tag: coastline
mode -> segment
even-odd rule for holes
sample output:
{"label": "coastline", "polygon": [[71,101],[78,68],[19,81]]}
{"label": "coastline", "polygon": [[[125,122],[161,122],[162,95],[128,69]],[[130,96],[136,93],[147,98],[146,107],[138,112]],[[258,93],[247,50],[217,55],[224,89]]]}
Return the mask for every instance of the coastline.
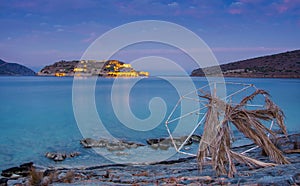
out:
{"label": "coastline", "polygon": [[[261,76],[257,75],[251,76],[251,74],[239,75],[224,75],[223,73],[223,77],[226,78],[241,78],[246,79],[250,78],[261,79],[259,78],[264,79],[300,79],[300,75],[298,76]],[[220,76],[211,76],[207,75],[209,76],[201,75],[190,75],[190,77],[222,77]]]}
{"label": "coastline", "polygon": [[[249,167],[245,164],[235,163],[238,172],[232,178],[225,175],[217,175],[212,168],[210,162],[205,163],[201,171],[195,157],[179,158],[181,159],[153,163],[148,165],[134,165],[114,164],[97,166],[72,168],[60,167],[61,168],[43,167],[29,163],[22,165],[27,166],[34,170],[34,174],[38,175],[34,179],[39,180],[39,184],[64,185],[151,185],[197,185],[201,184],[220,185],[238,184],[247,185],[285,185],[300,184],[300,152],[289,153],[286,148],[290,148],[290,141],[283,137],[278,139],[276,143],[281,140],[281,150],[285,152],[285,156],[292,164],[279,165],[272,167]],[[21,177],[17,177],[15,174],[13,178],[0,177],[1,180],[0,185],[13,185],[17,184],[22,185],[28,185],[32,184],[32,171],[29,176]],[[263,155],[262,150],[258,148],[247,153],[248,156],[266,162],[270,162],[269,157]],[[256,146],[253,144],[243,146],[233,147],[234,151],[241,152]],[[300,134],[290,134],[288,139],[294,139],[293,143],[299,145],[300,139]]]}

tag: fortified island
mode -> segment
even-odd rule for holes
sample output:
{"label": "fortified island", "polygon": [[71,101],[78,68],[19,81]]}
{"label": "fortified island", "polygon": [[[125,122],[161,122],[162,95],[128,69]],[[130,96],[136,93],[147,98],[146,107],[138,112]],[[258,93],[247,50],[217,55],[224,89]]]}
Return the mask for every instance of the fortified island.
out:
{"label": "fortified island", "polygon": [[38,72],[38,76],[56,76],[60,77],[65,76],[73,76],[86,77],[91,76],[112,77],[132,77],[149,76],[149,72],[141,71],[137,71],[130,65],[132,64],[127,64],[118,60],[106,60],[102,61],[92,60],[74,60],[72,61],[60,61],[53,64],[45,67]]}

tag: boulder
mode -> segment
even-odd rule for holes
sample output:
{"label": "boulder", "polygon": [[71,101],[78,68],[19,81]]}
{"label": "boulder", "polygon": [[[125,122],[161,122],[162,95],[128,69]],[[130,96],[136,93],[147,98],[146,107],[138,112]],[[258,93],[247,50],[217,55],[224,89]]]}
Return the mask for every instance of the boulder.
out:
{"label": "boulder", "polygon": [[25,163],[21,165],[18,167],[13,167],[2,171],[1,176],[6,177],[13,177],[11,176],[16,177],[18,174],[18,176],[25,177],[29,175],[30,174],[30,170],[31,170],[33,166],[33,162],[28,162],[30,163]]}
{"label": "boulder", "polygon": [[55,161],[63,161],[67,158],[72,158],[79,155],[81,153],[77,152],[73,152],[68,154],[64,153],[52,152],[47,152],[45,155],[46,157]]}
{"label": "boulder", "polygon": [[1,178],[0,181],[0,185],[2,186],[3,185],[7,185],[7,183],[9,179],[5,178]]}

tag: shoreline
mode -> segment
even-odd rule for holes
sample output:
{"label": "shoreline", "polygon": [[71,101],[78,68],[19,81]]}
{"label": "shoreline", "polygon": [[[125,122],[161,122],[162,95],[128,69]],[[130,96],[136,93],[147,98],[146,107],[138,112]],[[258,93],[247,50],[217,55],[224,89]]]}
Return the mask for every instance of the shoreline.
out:
{"label": "shoreline", "polygon": [[[178,184],[185,185],[189,184],[193,185],[204,184],[216,185],[225,184],[255,184],[266,185],[270,184],[277,185],[283,185],[300,184],[300,152],[288,153],[287,149],[289,148],[292,141],[298,145],[292,148],[299,148],[300,140],[300,133],[288,135],[291,140],[288,141],[284,138],[277,138],[282,143],[280,147],[284,154],[292,164],[279,165],[272,167],[249,167],[244,164],[236,163],[237,173],[231,178],[226,175],[216,175],[209,162],[204,165],[201,171],[197,162],[196,157],[190,157],[153,163],[146,165],[134,165],[114,164],[73,168],[59,167],[61,168],[41,167],[29,163],[25,164],[36,171],[32,172],[28,176],[11,178],[0,177],[1,179],[0,185],[5,185],[6,182],[9,185],[19,184],[24,185],[32,183],[33,173],[36,175],[35,179],[44,184],[59,185],[86,185],[84,184],[95,185],[101,184],[108,185],[173,185]],[[262,154],[261,149],[258,148],[247,153],[248,156],[264,162],[270,162],[269,158]],[[241,152],[255,146],[254,144],[250,144],[242,146],[234,147],[234,151]]]}
{"label": "shoreline", "polygon": [[[216,175],[209,164],[204,165],[203,169],[200,170],[195,158],[186,158],[179,161],[167,162],[161,162],[156,164],[135,166],[131,165],[110,165],[73,169],[75,168],[65,168],[47,169],[42,171],[41,181],[46,183],[52,175],[57,174],[57,180],[55,180],[50,184],[57,185],[87,185],[95,185],[99,184],[110,185],[130,185],[134,184],[139,185],[171,185],[180,184],[184,185],[191,184],[209,184],[213,185],[234,184],[240,184],[244,185],[255,184],[259,184],[266,185],[270,184],[277,185],[283,185],[300,184],[300,154],[286,156],[291,160],[293,160],[291,164],[285,165],[278,165],[274,167],[258,168],[250,168],[245,165],[237,165],[237,172],[232,179],[225,175]],[[12,185],[16,184],[25,185],[30,181],[30,178],[27,177],[23,178],[6,180],[8,185]],[[261,157],[260,159],[266,159]]]}

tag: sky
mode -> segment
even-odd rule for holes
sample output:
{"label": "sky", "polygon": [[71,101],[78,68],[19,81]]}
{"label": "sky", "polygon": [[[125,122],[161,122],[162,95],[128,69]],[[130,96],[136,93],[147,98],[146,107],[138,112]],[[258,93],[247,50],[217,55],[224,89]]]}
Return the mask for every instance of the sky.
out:
{"label": "sky", "polygon": [[[44,66],[54,63],[55,61],[80,59],[87,48],[101,35],[118,26],[135,21],[150,20],[158,20],[172,22],[187,28],[199,36],[211,48],[219,63],[221,64],[254,57],[299,49],[300,41],[300,0],[171,0],[94,0],[54,0],[50,1],[38,0],[0,0],[0,58],[8,62],[17,62],[38,71]],[[129,62],[139,57],[150,55],[158,55],[166,58],[175,56],[172,48],[154,44],[153,45],[135,46],[131,52],[123,52],[123,55],[117,55],[122,61]],[[194,62],[185,62],[183,65],[186,70],[190,71],[197,67]],[[188,56],[174,57],[181,61],[189,61]]]}

